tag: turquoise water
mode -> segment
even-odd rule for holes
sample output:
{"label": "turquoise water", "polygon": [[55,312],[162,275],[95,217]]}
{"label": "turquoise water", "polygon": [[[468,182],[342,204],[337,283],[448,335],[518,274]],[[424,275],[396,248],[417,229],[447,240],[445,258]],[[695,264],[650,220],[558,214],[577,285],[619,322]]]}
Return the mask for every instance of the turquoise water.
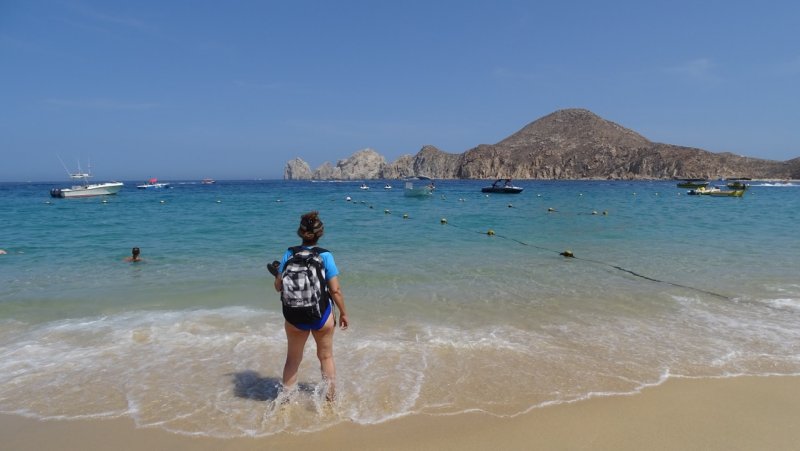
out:
{"label": "turquoise water", "polygon": [[[800,373],[800,186],[755,182],[742,199],[688,196],[672,182],[518,181],[526,190],[521,195],[482,195],[479,181],[439,181],[435,195],[425,199],[405,198],[398,180],[388,192],[378,180],[368,192],[349,182],[223,181],[211,186],[177,182],[171,190],[139,191],[129,182],[119,195],[105,199],[49,199],[47,190],[63,184],[0,184],[0,247],[9,253],[0,256],[0,411],[41,418],[132,417],[140,426],[154,426],[180,433],[227,437],[319,430],[342,421],[370,424],[409,414],[452,414],[478,410],[497,415],[514,415],[532,408],[594,396],[629,393],[672,377],[711,377]],[[295,232],[301,213],[318,209],[327,229],[320,244],[335,253],[352,327],[335,335],[339,401],[331,410],[320,399],[319,372],[312,343],[301,368],[301,390],[284,405],[277,389],[286,350],[279,301],[264,266],[298,241]],[[132,246],[140,246],[145,263],[123,263]],[[568,260],[558,254],[570,249],[577,258]]]}

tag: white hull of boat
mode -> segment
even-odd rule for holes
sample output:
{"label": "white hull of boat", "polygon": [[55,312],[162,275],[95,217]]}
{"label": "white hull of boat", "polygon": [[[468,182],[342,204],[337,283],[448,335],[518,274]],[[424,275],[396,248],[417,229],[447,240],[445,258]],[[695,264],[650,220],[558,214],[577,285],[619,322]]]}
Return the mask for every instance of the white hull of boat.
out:
{"label": "white hull of boat", "polygon": [[[434,189],[433,180],[428,177],[418,176],[416,177],[410,177],[405,179],[404,190],[404,196],[409,197],[427,197],[432,195]],[[413,182],[425,184],[422,186],[415,186]]]}
{"label": "white hull of boat", "polygon": [[74,198],[89,197],[109,195],[116,195],[124,185],[122,182],[107,182],[109,183],[104,183],[81,185],[76,185],[70,188],[66,188],[60,189],[56,188],[51,190],[50,193],[52,197],[65,198]]}
{"label": "white hull of boat", "polygon": [[427,186],[419,187],[414,187],[409,182],[404,189],[404,196],[409,197],[426,197],[432,195],[432,191],[431,187]]}

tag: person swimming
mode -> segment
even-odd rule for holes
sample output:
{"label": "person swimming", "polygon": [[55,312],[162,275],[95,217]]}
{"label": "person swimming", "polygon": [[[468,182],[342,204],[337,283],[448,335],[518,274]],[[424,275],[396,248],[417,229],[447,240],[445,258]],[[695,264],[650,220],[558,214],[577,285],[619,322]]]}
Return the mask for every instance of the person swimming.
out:
{"label": "person swimming", "polygon": [[133,247],[132,250],[132,254],[130,257],[126,257],[123,261],[130,262],[138,262],[143,261],[140,256],[140,251],[139,247]]}

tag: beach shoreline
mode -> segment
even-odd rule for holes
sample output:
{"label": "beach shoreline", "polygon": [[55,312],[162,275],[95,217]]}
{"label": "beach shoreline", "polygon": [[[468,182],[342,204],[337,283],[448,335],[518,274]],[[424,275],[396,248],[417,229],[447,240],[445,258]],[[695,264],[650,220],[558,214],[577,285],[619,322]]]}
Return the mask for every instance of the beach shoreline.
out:
{"label": "beach shoreline", "polygon": [[314,449],[424,450],[549,449],[634,450],[645,449],[752,450],[759,449],[782,450],[796,449],[800,434],[795,426],[800,423],[800,376],[742,377],[699,379],[671,378],[661,385],[647,388],[634,395],[597,397],[582,401],[539,408],[510,418],[501,418],[477,412],[446,416],[413,415],[374,425],[343,424],[315,433],[291,434],[283,433],[264,437],[223,439],[175,434],[156,428],[136,428],[131,419],[44,421],[10,415],[0,415],[0,433],[6,450],[81,450],[150,451],[163,449],[248,451],[259,449]]}

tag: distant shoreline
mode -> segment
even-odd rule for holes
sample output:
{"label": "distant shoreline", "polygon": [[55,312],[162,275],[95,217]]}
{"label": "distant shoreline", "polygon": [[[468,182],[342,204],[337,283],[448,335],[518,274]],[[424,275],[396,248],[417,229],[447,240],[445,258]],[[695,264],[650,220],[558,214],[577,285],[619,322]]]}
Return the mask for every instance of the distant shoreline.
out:
{"label": "distant shoreline", "polygon": [[[343,179],[288,179],[278,178],[272,179],[261,178],[257,179],[217,179],[215,184],[250,182],[340,182],[344,183],[351,182],[394,180],[404,180],[400,178],[365,178]],[[550,178],[512,178],[512,180],[529,182],[534,181],[591,181],[624,182],[640,181],[645,182],[667,182],[685,180],[681,178],[632,178],[628,179],[606,178],[560,178],[556,179]],[[39,184],[70,185],[70,180],[59,180],[55,181],[49,180],[39,181],[28,180],[24,181],[0,181],[0,184]],[[760,178],[754,178],[746,181],[747,183],[756,182],[779,183],[800,183],[800,179]],[[200,179],[178,179],[162,178],[172,184],[200,184]],[[435,180],[448,181],[493,181],[498,178],[444,178]],[[119,181],[131,185],[142,183],[142,180],[127,180],[107,179],[111,181]],[[728,179],[703,179],[712,182],[720,182],[732,180],[742,180],[737,178]]]}

